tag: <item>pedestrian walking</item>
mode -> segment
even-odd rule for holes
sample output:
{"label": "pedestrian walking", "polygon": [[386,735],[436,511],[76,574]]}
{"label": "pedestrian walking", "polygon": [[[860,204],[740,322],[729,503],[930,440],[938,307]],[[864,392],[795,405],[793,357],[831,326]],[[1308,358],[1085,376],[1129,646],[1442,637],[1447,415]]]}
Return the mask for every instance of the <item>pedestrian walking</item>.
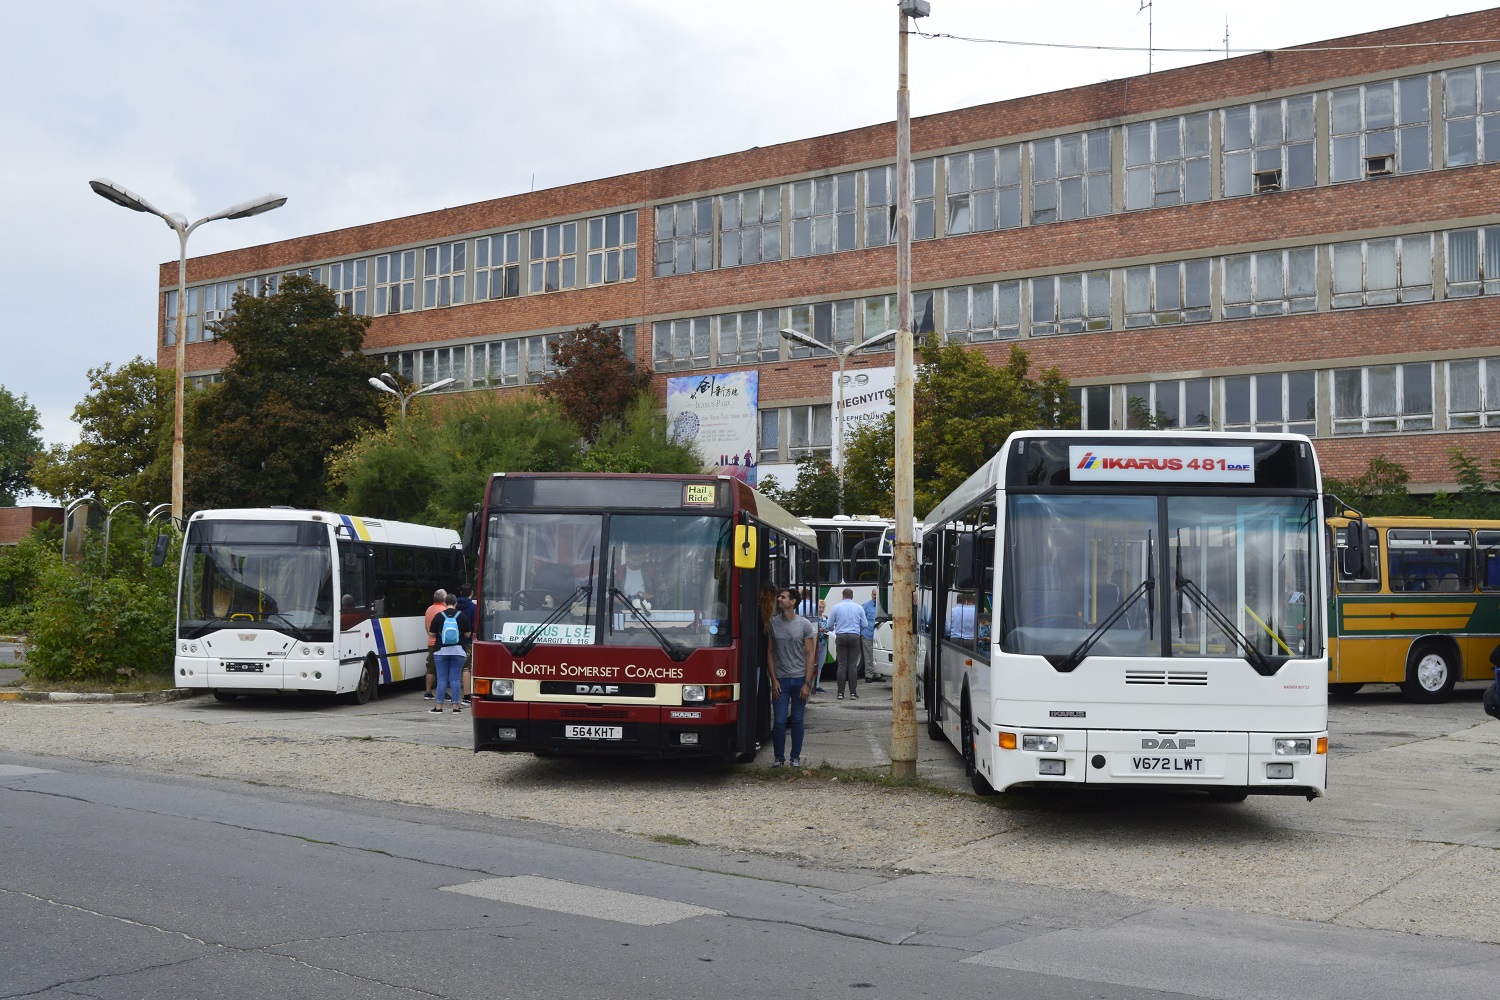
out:
{"label": "pedestrian walking", "polygon": [[771,622],[771,639],[768,665],[773,703],[773,767],[782,767],[785,762],[786,737],[789,724],[791,731],[791,765],[800,768],[804,733],[806,703],[812,692],[817,629],[808,619],[798,613],[800,595],[795,588],[785,588],[779,592],[777,599],[779,613]]}
{"label": "pedestrian walking", "polygon": [[436,667],[435,701],[430,713],[442,713],[445,697],[451,701],[451,712],[460,713],[462,704],[461,676],[465,655],[464,643],[466,637],[472,636],[472,627],[467,616],[457,609],[457,594],[448,594],[445,599],[444,610],[434,617],[429,627],[429,635],[434,643],[432,656]]}
{"label": "pedestrian walking", "polygon": [[854,601],[854,594],[852,588],[843,588],[842,601],[833,607],[829,616],[829,631],[833,634],[837,664],[837,700],[844,700],[846,683],[851,700],[857,700],[858,673],[862,655],[862,644],[861,637],[865,621],[864,609]]}

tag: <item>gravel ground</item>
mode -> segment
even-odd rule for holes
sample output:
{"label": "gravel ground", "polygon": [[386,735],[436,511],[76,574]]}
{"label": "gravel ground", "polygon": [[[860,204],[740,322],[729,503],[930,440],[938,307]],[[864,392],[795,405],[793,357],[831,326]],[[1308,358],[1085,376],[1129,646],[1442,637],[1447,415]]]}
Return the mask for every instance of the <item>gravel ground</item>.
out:
{"label": "gravel ground", "polygon": [[[1370,796],[1401,769],[1404,750],[1418,776],[1434,742],[1340,761],[1344,797],[1336,802],[1261,797],[1232,806],[1173,794],[1003,796],[985,800],[945,792],[884,787],[820,772],[794,772],[682,762],[583,761],[472,753],[465,749],[302,733],[266,727],[230,727],[152,717],[134,705],[0,703],[0,752],[64,757],[430,807],[645,836],[685,838],[698,844],[777,855],[811,866],[939,873],[1071,889],[1106,890],[1157,902],[1204,906],[1500,943],[1500,828],[1492,783],[1483,804],[1455,808],[1444,831],[1410,833],[1390,815],[1369,818]],[[1484,773],[1500,766],[1500,723],[1445,738],[1451,749]],[[1409,809],[1431,823],[1434,808],[1414,799]]]}

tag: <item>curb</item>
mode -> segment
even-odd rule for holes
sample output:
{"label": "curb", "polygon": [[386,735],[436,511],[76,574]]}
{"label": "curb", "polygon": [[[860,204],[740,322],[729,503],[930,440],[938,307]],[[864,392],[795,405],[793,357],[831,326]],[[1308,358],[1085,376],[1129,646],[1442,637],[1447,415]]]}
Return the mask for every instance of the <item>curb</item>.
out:
{"label": "curb", "polygon": [[124,702],[166,702],[191,697],[199,692],[175,688],[155,692],[113,693],[57,692],[16,690],[0,691],[0,702],[71,702],[75,703]]}

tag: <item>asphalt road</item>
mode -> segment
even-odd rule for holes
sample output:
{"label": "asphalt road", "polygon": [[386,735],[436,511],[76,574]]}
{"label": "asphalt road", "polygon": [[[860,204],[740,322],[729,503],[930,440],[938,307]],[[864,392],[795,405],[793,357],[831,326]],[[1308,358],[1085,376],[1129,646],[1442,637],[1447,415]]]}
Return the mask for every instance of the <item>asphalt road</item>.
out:
{"label": "asphalt road", "polygon": [[1199,907],[1163,906],[1106,892],[1078,892],[953,877],[797,866],[760,856],[225,781],[159,775],[128,767],[4,754],[0,756],[0,925],[6,959],[0,966],[0,996],[95,997],[577,997],[809,996],[1091,997],[1361,998],[1490,997],[1500,971],[1500,946],[1349,928]]}

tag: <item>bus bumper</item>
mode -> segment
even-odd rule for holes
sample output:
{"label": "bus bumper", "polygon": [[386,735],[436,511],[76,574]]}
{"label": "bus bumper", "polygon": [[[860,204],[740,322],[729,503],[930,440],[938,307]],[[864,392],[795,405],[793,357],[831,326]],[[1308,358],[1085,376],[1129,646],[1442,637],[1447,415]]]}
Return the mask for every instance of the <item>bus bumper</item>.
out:
{"label": "bus bumper", "polygon": [[738,704],[694,706],[631,706],[513,702],[475,696],[472,705],[475,751],[663,757],[670,756],[703,756],[731,759],[740,752],[736,736]]}
{"label": "bus bumper", "polygon": [[283,692],[309,692],[330,693],[351,690],[357,683],[364,664],[358,661],[342,664],[334,660],[308,658],[229,661],[216,658],[193,657],[177,655],[174,662],[174,684],[179,688],[240,694]]}

